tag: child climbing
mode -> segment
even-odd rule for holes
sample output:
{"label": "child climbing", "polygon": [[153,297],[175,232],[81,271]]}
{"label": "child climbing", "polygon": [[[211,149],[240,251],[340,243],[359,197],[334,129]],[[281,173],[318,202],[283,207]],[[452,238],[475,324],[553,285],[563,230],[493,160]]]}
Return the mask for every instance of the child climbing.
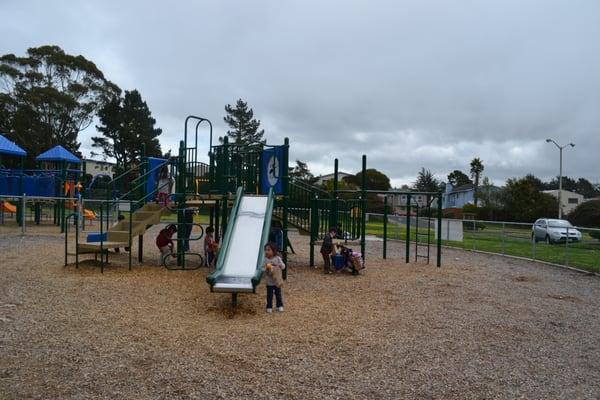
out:
{"label": "child climbing", "polygon": [[169,177],[169,173],[167,165],[163,165],[159,171],[157,175],[157,203],[164,207],[166,207],[168,203],[169,196],[171,191],[172,182]]}
{"label": "child climbing", "polygon": [[331,266],[331,255],[333,251],[333,238],[335,238],[337,234],[336,228],[330,226],[328,233],[324,237],[322,245],[320,251],[324,261],[324,273],[328,274],[332,273]]}
{"label": "child climbing", "polygon": [[164,258],[170,255],[175,257],[175,254],[173,250],[173,242],[172,237],[177,231],[176,225],[170,224],[168,226],[160,231],[156,239],[156,244],[160,252],[159,264],[163,265]]}
{"label": "child climbing", "polygon": [[218,244],[215,239],[214,234],[215,230],[212,226],[206,227],[204,242],[204,250],[206,262],[206,267],[213,267],[216,259],[216,255],[218,248]]}
{"label": "child climbing", "polygon": [[266,312],[271,313],[273,309],[273,294],[275,294],[277,311],[283,312],[282,286],[283,284],[282,272],[286,267],[281,258],[276,254],[278,253],[276,244],[270,242],[265,245],[264,250],[264,266],[266,277],[267,297]]}

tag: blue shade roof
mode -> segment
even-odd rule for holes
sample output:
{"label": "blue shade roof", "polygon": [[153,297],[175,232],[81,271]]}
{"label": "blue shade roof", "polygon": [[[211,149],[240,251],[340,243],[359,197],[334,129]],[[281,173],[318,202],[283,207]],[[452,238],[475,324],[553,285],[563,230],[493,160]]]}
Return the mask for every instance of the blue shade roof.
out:
{"label": "blue shade roof", "polygon": [[78,164],[82,161],[63,147],[58,145],[41,154],[36,157],[36,161],[49,161],[74,163]]}
{"label": "blue shade roof", "polygon": [[19,156],[21,157],[26,156],[26,152],[13,142],[5,138],[4,136],[0,135],[0,154],[5,154]]}

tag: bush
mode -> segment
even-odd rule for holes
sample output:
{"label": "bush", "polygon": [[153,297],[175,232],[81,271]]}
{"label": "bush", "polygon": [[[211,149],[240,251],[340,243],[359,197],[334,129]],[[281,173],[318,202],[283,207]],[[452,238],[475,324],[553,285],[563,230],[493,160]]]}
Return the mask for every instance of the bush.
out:
{"label": "bush", "polygon": [[[600,228],[600,200],[592,200],[580,204],[568,215],[568,219],[573,225],[581,227]],[[594,232],[590,232],[590,236],[600,240],[600,232],[592,231]]]}
{"label": "bush", "polygon": [[465,213],[477,215],[478,208],[476,205],[472,204],[466,204],[462,207],[463,213]]}
{"label": "bush", "polygon": [[485,228],[485,224],[481,222],[475,222],[467,220],[463,221],[463,229],[466,230],[473,231],[480,230],[484,230]]}

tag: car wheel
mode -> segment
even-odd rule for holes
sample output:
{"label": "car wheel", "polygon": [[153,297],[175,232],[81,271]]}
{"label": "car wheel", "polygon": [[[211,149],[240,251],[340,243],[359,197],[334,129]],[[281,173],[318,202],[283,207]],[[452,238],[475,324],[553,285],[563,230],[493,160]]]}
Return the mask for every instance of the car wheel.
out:
{"label": "car wheel", "polygon": [[550,235],[546,235],[545,241],[547,245],[548,243],[549,245],[553,243],[552,242],[549,236]]}
{"label": "car wheel", "polygon": [[531,237],[532,241],[532,242],[537,243],[538,241],[537,237],[536,237],[535,233],[532,233]]}

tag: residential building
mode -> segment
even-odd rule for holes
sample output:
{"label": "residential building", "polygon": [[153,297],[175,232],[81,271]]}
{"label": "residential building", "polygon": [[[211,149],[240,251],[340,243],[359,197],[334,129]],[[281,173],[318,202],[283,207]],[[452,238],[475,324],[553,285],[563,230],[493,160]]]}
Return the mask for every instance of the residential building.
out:
{"label": "residential building", "polygon": [[116,164],[110,162],[90,159],[83,159],[82,166],[85,170],[86,174],[92,175],[92,177],[99,175],[108,175],[112,177],[114,176],[115,168]]}
{"label": "residential building", "polygon": [[[388,204],[391,208],[394,214],[405,215],[408,197],[406,194],[399,194],[388,194]],[[417,206],[422,208],[427,206],[427,196],[425,195],[416,194],[411,196],[411,207],[415,207]],[[429,198],[432,207],[436,209],[437,205],[435,199]],[[387,195],[381,194],[377,195],[383,199]]]}
{"label": "residential building", "polygon": [[[321,185],[325,183],[334,179],[334,173],[318,176],[315,184],[317,185]],[[340,181],[345,177],[352,176],[353,174],[346,173],[341,171],[338,171],[338,180],[341,180]]]}
{"label": "residential building", "polygon": [[[580,194],[562,189],[561,194],[561,202],[560,206],[562,209],[563,214],[567,214],[574,210],[578,205],[584,202],[584,196]],[[559,195],[559,190],[547,190],[542,192],[549,194],[558,199]]]}
{"label": "residential building", "polygon": [[467,204],[474,204],[474,200],[475,186],[472,184],[463,185],[455,187],[449,183],[446,183],[445,190],[443,194],[443,198],[442,203],[444,209],[451,208],[461,208]]}

